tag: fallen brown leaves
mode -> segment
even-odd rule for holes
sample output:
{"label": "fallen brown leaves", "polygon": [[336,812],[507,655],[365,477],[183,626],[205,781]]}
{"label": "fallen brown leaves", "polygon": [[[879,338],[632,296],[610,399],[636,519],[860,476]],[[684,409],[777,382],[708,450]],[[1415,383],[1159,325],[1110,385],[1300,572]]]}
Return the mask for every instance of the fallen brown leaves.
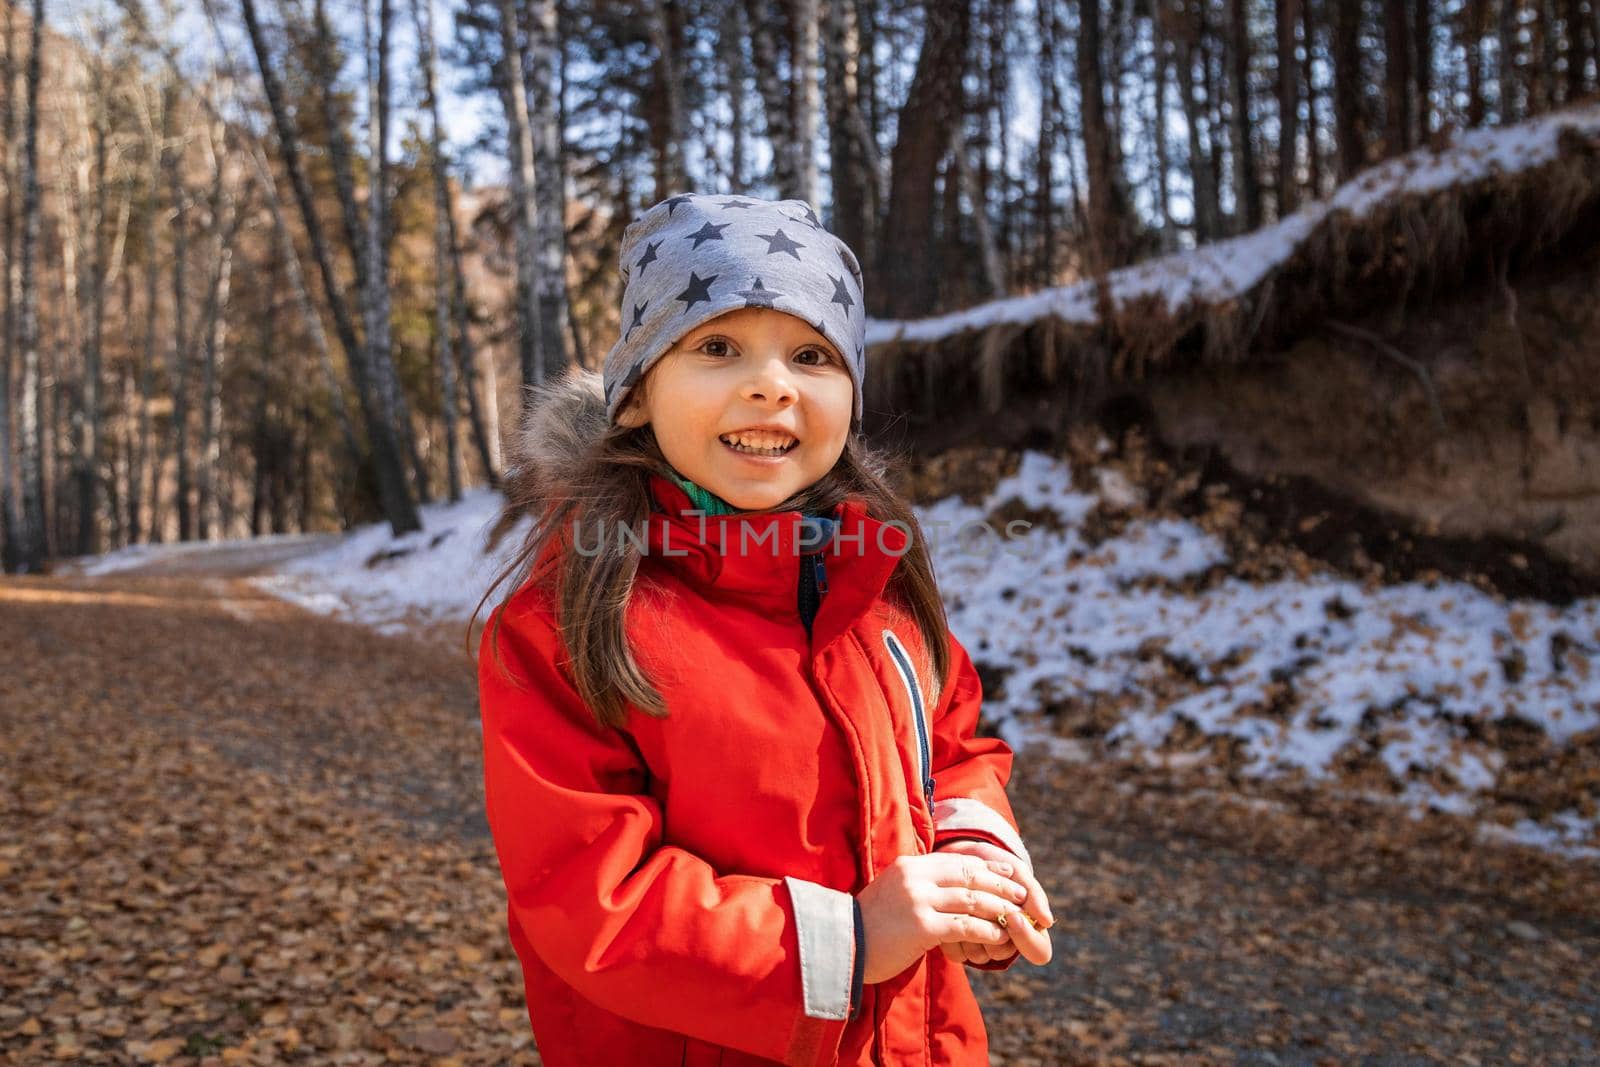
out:
{"label": "fallen brown leaves", "polygon": [[1482,846],[1451,819],[1413,819],[1381,806],[1284,789],[1252,795],[1216,789],[1205,767],[1174,773],[1118,766],[1068,765],[1022,756],[1009,791],[1057,918],[1052,964],[977,977],[997,1062],[1008,1064],[1381,1063],[1592,1063],[1600,1046],[1600,870],[1527,850]]}
{"label": "fallen brown leaves", "polygon": [[[294,611],[229,582],[29,579],[0,591],[0,709],[0,1063],[537,1064],[518,971],[506,937],[499,870],[483,826],[475,686],[455,633],[441,645],[386,638]],[[1292,793],[1247,797],[1182,777],[1019,758],[1012,799],[1058,918],[1051,966],[974,975],[997,1065],[1593,1061],[1597,1044],[1600,877],[1530,853],[1482,848],[1446,825]]]}
{"label": "fallen brown leaves", "polygon": [[[471,758],[478,744],[471,676],[453,671],[454,701],[432,702],[439,683],[401,695],[419,650],[264,604],[254,629],[177,584],[162,584],[159,609],[72,602],[0,613],[0,646],[8,649],[0,702],[7,710],[0,750],[5,785],[0,804],[0,1058],[7,1063],[536,1063],[519,975],[504,929],[503,891],[488,838],[441,832],[468,820],[438,805],[443,786],[407,791],[407,777]],[[368,656],[330,656],[326,641],[356,642]],[[451,798],[472,814],[479,798],[467,791]],[[337,730],[317,719],[343,713],[353,721]],[[230,691],[244,695],[242,712],[224,709]],[[273,732],[284,735],[276,746],[252,741]],[[421,654],[436,672],[446,656]],[[315,769],[347,791],[316,782]]]}

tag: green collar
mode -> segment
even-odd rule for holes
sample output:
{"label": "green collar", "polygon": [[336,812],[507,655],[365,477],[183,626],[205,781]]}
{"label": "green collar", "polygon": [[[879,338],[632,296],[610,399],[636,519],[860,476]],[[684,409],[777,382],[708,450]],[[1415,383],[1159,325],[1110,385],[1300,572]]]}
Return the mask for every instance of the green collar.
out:
{"label": "green collar", "polygon": [[674,472],[670,476],[675,483],[685,490],[696,508],[710,515],[723,515],[739,513],[740,509],[734,507],[716,495]]}
{"label": "green collar", "polygon": [[[736,508],[718,496],[673,471],[668,474],[672,481],[685,491],[696,508],[711,516],[735,514],[743,513],[743,509]],[[827,515],[819,511],[816,515]]]}

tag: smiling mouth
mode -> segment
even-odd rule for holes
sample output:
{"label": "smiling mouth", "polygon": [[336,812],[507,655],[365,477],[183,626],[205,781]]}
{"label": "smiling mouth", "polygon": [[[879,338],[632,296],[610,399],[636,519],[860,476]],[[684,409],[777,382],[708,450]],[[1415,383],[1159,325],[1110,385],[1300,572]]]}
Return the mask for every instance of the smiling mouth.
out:
{"label": "smiling mouth", "polygon": [[797,447],[799,443],[797,439],[791,442],[788,446],[779,448],[757,448],[732,442],[726,437],[719,437],[719,441],[734,451],[746,455],[764,457],[779,457],[787,454]]}

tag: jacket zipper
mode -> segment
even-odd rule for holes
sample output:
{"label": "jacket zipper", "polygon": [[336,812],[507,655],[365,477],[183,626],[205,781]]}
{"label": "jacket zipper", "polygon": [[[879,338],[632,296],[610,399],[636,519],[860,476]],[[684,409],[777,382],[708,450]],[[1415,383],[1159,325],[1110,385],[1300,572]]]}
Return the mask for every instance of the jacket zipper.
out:
{"label": "jacket zipper", "polygon": [[918,773],[929,816],[932,817],[935,780],[930,774],[931,754],[923,697],[910,657],[893,631],[887,628],[882,631],[882,637],[898,670],[911,702],[917,739]]}
{"label": "jacket zipper", "polygon": [[[827,548],[825,543],[807,551],[801,551],[798,573],[797,607],[809,638],[811,634],[815,615],[820,609],[822,599],[829,589],[823,557]],[[823,531],[831,535],[831,529]]]}

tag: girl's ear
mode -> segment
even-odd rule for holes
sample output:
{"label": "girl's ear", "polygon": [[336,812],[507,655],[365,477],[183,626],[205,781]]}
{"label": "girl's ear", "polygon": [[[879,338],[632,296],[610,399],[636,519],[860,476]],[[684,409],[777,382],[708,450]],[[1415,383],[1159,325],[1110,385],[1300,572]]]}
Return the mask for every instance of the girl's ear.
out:
{"label": "girl's ear", "polygon": [[629,428],[636,428],[645,424],[649,420],[643,409],[637,388],[635,388],[619,410],[616,417],[616,421],[619,425]]}

